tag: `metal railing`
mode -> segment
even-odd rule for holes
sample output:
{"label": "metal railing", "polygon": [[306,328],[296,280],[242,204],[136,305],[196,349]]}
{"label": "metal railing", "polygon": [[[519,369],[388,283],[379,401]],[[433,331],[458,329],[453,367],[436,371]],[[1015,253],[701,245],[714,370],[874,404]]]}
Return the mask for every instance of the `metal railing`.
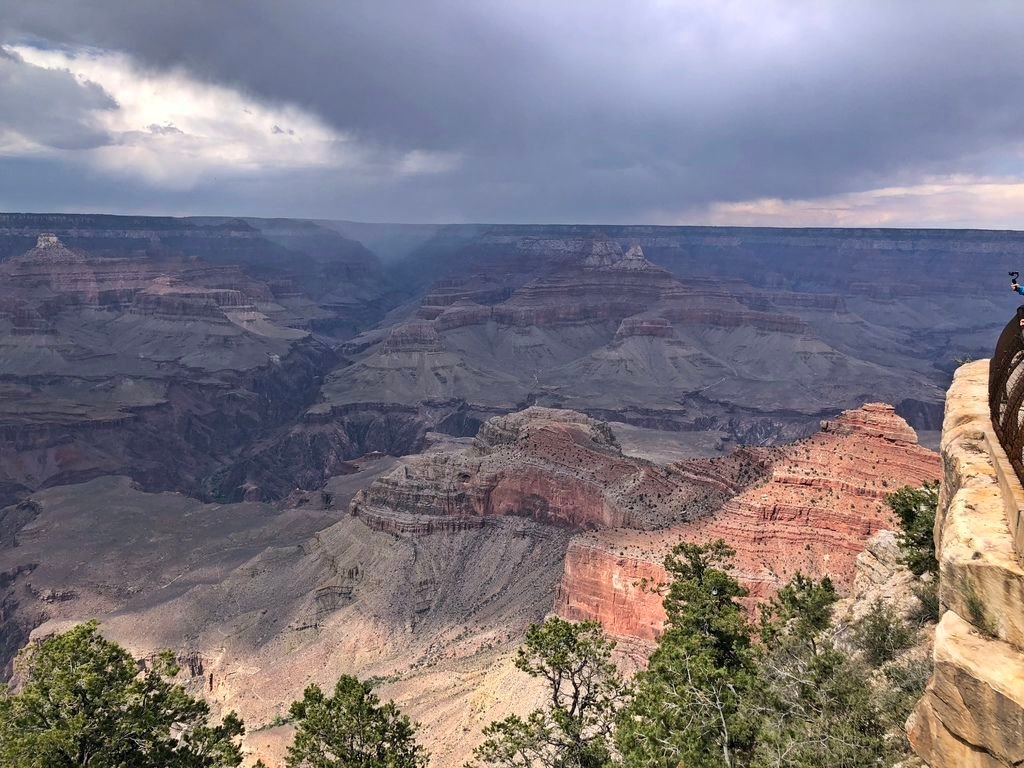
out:
{"label": "metal railing", "polygon": [[994,430],[1020,482],[1024,486],[1024,328],[1020,325],[1024,312],[1019,312],[1007,325],[1000,336],[990,363],[989,384],[989,403]]}

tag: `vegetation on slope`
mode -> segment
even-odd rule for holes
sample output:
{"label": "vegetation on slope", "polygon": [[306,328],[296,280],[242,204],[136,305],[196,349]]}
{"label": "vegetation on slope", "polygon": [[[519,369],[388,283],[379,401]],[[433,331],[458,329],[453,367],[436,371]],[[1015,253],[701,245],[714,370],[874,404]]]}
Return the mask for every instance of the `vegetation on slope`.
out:
{"label": "vegetation on slope", "polygon": [[[851,768],[896,764],[909,754],[902,726],[930,676],[930,662],[905,653],[916,642],[916,631],[890,606],[877,601],[851,629],[834,626],[833,611],[838,595],[828,577],[818,581],[797,573],[769,603],[760,605],[760,622],[756,626],[740,601],[748,595],[731,573],[733,550],[722,540],[704,544],[679,544],[665,563],[671,579],[665,596],[666,628],[646,668],[626,688],[606,662],[612,645],[594,624],[571,625],[557,618],[533,628],[519,657],[542,660],[534,666],[519,667],[547,679],[551,701],[524,720],[512,717],[487,727],[487,740],[475,753],[480,764],[505,768],[679,768],[816,768],[822,765]],[[902,525],[899,540],[906,566],[921,579],[914,589],[921,603],[917,618],[933,620],[937,564],[931,533],[936,513],[937,487],[931,483],[923,488],[902,488],[886,498]],[[588,669],[585,679],[606,681],[594,687],[598,713],[585,729],[573,717],[576,699],[564,697],[565,674]],[[573,723],[577,733],[587,733],[586,750],[550,724]]]}
{"label": "vegetation on slope", "polygon": [[[903,653],[915,640],[915,630],[889,606],[876,601],[848,635],[832,621],[837,592],[829,579],[815,580],[798,573],[760,611],[756,625],[741,600],[748,595],[731,573],[734,552],[722,539],[704,544],[680,543],[664,563],[671,580],[665,592],[666,627],[647,667],[628,685],[610,659],[614,646],[596,622],[572,623],[556,617],[529,629],[515,666],[546,684],[545,704],[523,718],[513,715],[489,725],[475,754],[479,766],[503,768],[724,768],[864,768],[895,764],[908,754],[903,724],[931,672],[928,662]],[[0,695],[0,767],[104,766],[215,768],[240,765],[243,724],[232,712],[218,726],[209,723],[209,708],[170,681],[178,671],[167,652],[142,673],[126,650],[102,638],[92,621],[27,649],[22,656],[23,684],[18,692]],[[313,684],[288,711],[296,732],[286,760],[289,768],[424,768],[429,756],[416,742],[416,726],[391,702],[381,703],[369,683],[344,675],[329,696]],[[929,532],[935,518],[936,488],[902,488],[886,499],[902,522],[900,541],[906,565],[928,585],[936,581],[937,563]]]}
{"label": "vegetation on slope", "polygon": [[91,621],[28,648],[20,659],[26,679],[19,693],[0,695],[0,766],[7,768],[51,768],[79,766],[94,768],[223,768],[240,765],[242,757],[236,741],[244,732],[242,721],[231,713],[218,726],[209,723],[209,707],[169,681],[178,671],[169,652],[158,657],[147,671],[141,672],[129,652],[99,635],[96,623]]}

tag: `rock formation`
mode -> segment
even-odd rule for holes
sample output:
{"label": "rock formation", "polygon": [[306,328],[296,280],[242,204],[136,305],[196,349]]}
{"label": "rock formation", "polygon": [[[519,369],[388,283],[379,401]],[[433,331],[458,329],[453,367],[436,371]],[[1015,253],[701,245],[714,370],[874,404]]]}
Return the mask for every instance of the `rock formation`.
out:
{"label": "rock formation", "polygon": [[664,618],[657,588],[667,579],[661,562],[675,543],[723,538],[737,550],[737,573],[755,600],[767,597],[798,570],[819,578],[828,573],[842,590],[852,589],[857,557],[874,534],[894,523],[883,496],[903,484],[918,485],[939,475],[936,455],[918,445],[913,430],[886,405],[872,404],[825,422],[817,435],[782,449],[744,449],[724,459],[688,460],[663,467],[623,455],[606,424],[576,413],[535,407],[486,422],[469,448],[455,451],[429,451],[408,461],[357,495],[350,511],[376,530],[416,536],[483,527],[491,517],[514,516],[582,531],[570,541],[554,610],[570,619],[598,619],[611,633],[649,641],[657,636]]}
{"label": "rock formation", "polygon": [[428,452],[409,459],[389,476],[379,479],[355,498],[350,512],[378,531],[420,534],[483,527],[487,519],[499,516],[522,517],[576,530],[617,527],[654,528],[704,513],[727,489],[698,475],[664,467],[623,455],[607,424],[574,412],[534,407],[506,416],[494,417],[482,425],[470,448],[453,452]]}
{"label": "rock formation", "polygon": [[1024,502],[1024,492],[993,432],[988,409],[988,361],[978,361],[959,368],[947,397],[942,440],[943,477],[935,533],[940,569],[940,605],[942,613],[934,641],[934,673],[927,689],[908,722],[907,731],[914,749],[932,768],[1007,768],[1024,764],[1024,554],[1014,542],[1008,514],[1016,515]]}
{"label": "rock formation", "polygon": [[[525,628],[552,610],[573,618],[597,618],[639,655],[661,629],[662,557],[678,541],[724,536],[738,551],[738,573],[755,598],[767,595],[797,567],[863,594],[898,588],[885,535],[884,492],[936,476],[935,462],[891,408],[861,404],[882,397],[916,425],[935,430],[951,360],[974,354],[998,311],[977,269],[977,257],[1015,254],[1023,240],[1013,233],[618,227],[424,227],[402,233],[405,262],[386,271],[366,248],[337,232],[373,230],[374,242],[387,242],[389,225],[346,229],[329,222],[0,214],[0,608],[0,657],[7,661],[28,636],[91,617],[141,657],[173,646],[192,685],[218,709],[238,709],[250,727],[246,748],[275,764],[289,729],[275,720],[311,679],[328,686],[344,671],[383,679],[382,692],[421,722],[439,766],[462,765],[488,720],[528,709],[535,691],[511,663]],[[911,730],[921,749],[985,760],[1015,759],[1011,733],[993,728],[997,715],[1014,726],[1016,622],[1011,611],[1020,591],[992,546],[976,547],[985,517],[964,511],[982,498],[960,493],[943,518],[943,602],[951,608],[938,635],[936,681]],[[946,475],[963,477],[979,446],[966,443]],[[959,285],[956,299],[939,289],[950,279]],[[975,660],[997,659],[1001,678]],[[935,321],[970,315],[971,323]]]}
{"label": "rock formation", "polygon": [[[54,230],[33,236],[14,224],[34,217],[1,216],[0,250],[33,237],[34,246],[0,261],[0,347],[5,363],[0,429],[5,439],[0,450],[0,503],[7,503],[36,488],[113,473],[126,473],[152,489],[181,489],[241,499],[241,487],[219,488],[210,479],[259,436],[266,435],[301,413],[314,397],[321,378],[336,359],[332,350],[309,331],[328,311],[306,306],[301,317],[295,297],[278,297],[264,272],[242,263],[224,263],[226,252],[245,239],[257,260],[261,248],[282,255],[291,252],[260,238],[258,231],[241,224],[227,228],[198,226],[170,220],[127,219],[125,230],[110,231],[114,217],[98,217],[95,228],[80,218],[42,217]],[[277,477],[260,481],[269,495],[279,491]],[[182,248],[193,248],[210,257],[209,262]],[[156,229],[134,228],[147,222]]]}
{"label": "rock formation", "polygon": [[792,445],[751,456],[767,465],[767,481],[738,493],[712,514],[653,532],[614,530],[597,531],[574,539],[567,554],[565,572],[555,609],[568,618],[601,620],[611,632],[655,639],[664,619],[659,596],[652,588],[667,581],[661,563],[673,545],[681,541],[701,542],[723,537],[736,551],[736,575],[751,594],[750,604],[769,596],[798,570],[817,579],[828,574],[843,592],[852,589],[857,558],[873,535],[895,523],[884,501],[885,494],[905,484],[918,485],[939,476],[936,454],[919,446],[913,431],[888,405],[870,404],[823,423],[820,433]]}
{"label": "rock formation", "polygon": [[[425,293],[414,321],[367,333],[349,344],[351,364],[335,369],[325,383],[315,412],[341,414],[348,405],[375,402],[382,410],[415,406],[418,418],[451,416],[433,407],[444,400],[470,412],[517,410],[527,404],[572,409],[611,419],[678,430],[722,430],[740,442],[771,443],[809,434],[821,417],[865,402],[868,392],[899,402],[910,399],[923,403],[938,396],[938,390],[917,373],[896,375],[884,366],[862,360],[845,330],[839,347],[823,340],[805,317],[779,309],[782,304],[819,319],[827,312],[834,322],[856,326],[857,343],[864,346],[865,324],[846,312],[835,297],[796,299],[786,291],[776,306],[768,295],[738,280],[680,279],[648,260],[639,244],[627,248],[609,237],[595,236],[545,240],[549,261],[533,263],[540,244],[531,240],[495,241],[512,248],[517,260],[502,261],[513,273],[491,268],[483,255],[460,276],[446,276]],[[892,342],[869,334],[872,347],[892,348]],[[425,421],[422,430],[442,428],[440,421]],[[523,275],[528,264],[534,276]]]}

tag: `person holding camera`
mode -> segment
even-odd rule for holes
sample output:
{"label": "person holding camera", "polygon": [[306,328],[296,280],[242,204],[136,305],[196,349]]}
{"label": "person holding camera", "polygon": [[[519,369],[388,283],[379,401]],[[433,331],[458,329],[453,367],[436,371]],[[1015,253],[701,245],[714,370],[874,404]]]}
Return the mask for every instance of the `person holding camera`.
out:
{"label": "person holding camera", "polygon": [[[1024,297],[1024,289],[1019,282],[1020,273],[1016,271],[1012,271],[1008,273],[1011,278],[1011,290]],[[1019,325],[1024,329],[1024,305],[1023,305],[1017,309],[1017,314],[1019,321]]]}

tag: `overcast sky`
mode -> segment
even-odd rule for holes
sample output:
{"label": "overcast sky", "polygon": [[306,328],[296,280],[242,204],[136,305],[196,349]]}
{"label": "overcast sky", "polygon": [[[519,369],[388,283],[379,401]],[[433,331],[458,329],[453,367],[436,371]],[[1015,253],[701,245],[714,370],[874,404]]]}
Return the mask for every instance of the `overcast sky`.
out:
{"label": "overcast sky", "polygon": [[408,222],[547,222],[1024,227],[1024,4],[1018,0],[761,0],[163,0],[0,0],[0,210],[297,216]]}

